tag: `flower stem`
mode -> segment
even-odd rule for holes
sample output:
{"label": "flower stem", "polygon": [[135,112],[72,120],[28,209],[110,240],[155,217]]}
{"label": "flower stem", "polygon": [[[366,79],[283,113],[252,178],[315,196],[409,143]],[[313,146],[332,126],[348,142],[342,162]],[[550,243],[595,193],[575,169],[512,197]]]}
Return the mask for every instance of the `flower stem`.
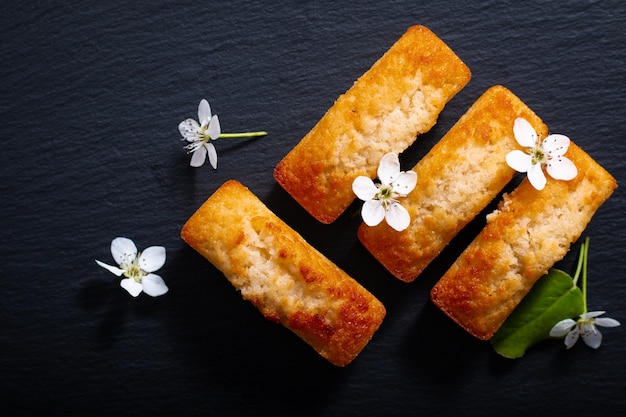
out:
{"label": "flower stem", "polygon": [[[584,242],[582,246],[584,247],[583,264],[582,271],[582,283],[583,305],[583,313],[588,313],[587,306],[586,292],[587,284],[587,258],[589,242],[589,237],[587,237]],[[582,247],[581,250],[582,252]]]}
{"label": "flower stem", "polygon": [[253,132],[231,133],[221,133],[218,138],[236,138],[255,137],[266,136],[268,133],[264,131],[255,131],[257,132]]}
{"label": "flower stem", "polygon": [[583,313],[587,313],[586,286],[587,288],[587,261],[589,241],[589,237],[586,237],[580,248],[579,257],[577,267],[575,274],[573,278],[573,285],[576,286],[582,271],[582,282],[581,287],[583,299]]}
{"label": "flower stem", "polygon": [[583,266],[583,262],[585,257],[585,253],[586,241],[584,241],[580,248],[577,266],[575,274],[573,278],[573,285],[576,286]]}

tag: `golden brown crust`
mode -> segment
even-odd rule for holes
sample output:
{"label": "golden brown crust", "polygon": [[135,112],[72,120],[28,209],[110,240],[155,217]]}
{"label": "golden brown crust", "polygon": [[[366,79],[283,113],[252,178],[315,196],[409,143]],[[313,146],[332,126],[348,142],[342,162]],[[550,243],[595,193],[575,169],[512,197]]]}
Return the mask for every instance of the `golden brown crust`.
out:
{"label": "golden brown crust", "polygon": [[417,175],[417,184],[414,191],[399,202],[408,210],[411,217],[410,227],[399,233],[384,222],[372,228],[363,223],[358,230],[359,240],[395,277],[407,282],[413,281],[459,232],[464,227],[490,203],[514,175],[514,171],[506,164],[505,157],[508,152],[518,146],[513,134],[513,123],[516,118],[522,117],[529,121],[541,137],[547,135],[547,128],[537,115],[509,90],[501,86],[494,86],[485,92],[448,132],[413,169]]}
{"label": "golden brown crust", "polygon": [[185,241],[218,268],[241,293],[243,297],[253,303],[268,320],[281,323],[298,335],[329,361],[338,366],[344,366],[350,363],[366,345],[380,325],[385,315],[385,308],[373,295],[310,245],[298,234],[273,213],[245,187],[236,181],[228,181],[217,190],[184,225],[180,234]]}
{"label": "golden brown crust", "polygon": [[542,191],[535,190],[526,178],[510,195],[506,195],[496,211],[488,216],[488,224],[456,261],[431,291],[431,299],[440,309],[471,334],[480,339],[489,340],[538,279],[566,254],[571,244],[579,238],[596,211],[617,186],[614,178],[581,149],[572,143],[566,155],[577,165],[578,176],[570,181],[558,181],[550,178]]}
{"label": "golden brown crust", "polygon": [[274,170],[274,177],[281,186],[312,215],[322,223],[331,223],[347,208],[354,198],[351,187],[353,179],[362,174],[375,179],[378,164],[383,155],[389,152],[400,153],[415,141],[417,135],[430,130],[445,105],[469,80],[471,75],[468,68],[441,39],[423,26],[413,26],[345,93],[341,96],[313,128],[280,162]]}

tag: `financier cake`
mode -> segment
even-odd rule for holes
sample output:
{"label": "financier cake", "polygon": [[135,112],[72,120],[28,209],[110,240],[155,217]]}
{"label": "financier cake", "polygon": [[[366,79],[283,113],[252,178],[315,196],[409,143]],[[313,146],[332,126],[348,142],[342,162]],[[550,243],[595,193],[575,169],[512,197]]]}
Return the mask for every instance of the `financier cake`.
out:
{"label": "financier cake", "polygon": [[380,325],[385,315],[385,309],[382,303],[357,282],[306,242],[302,237],[274,214],[251,192],[237,181],[228,181],[219,188],[182,227],[181,236],[186,242],[220,270],[245,299],[253,303],[267,319],[280,323],[298,335],[331,363],[338,366],[344,366],[350,363],[366,345]]}
{"label": "financier cake", "polygon": [[515,118],[522,117],[529,121],[536,131],[546,133],[547,128],[535,113],[510,91],[503,86],[494,86],[486,91],[417,165],[413,169],[417,175],[416,187],[401,203],[411,215],[411,222],[408,228],[400,233],[384,222],[372,227],[362,223],[358,231],[359,240],[379,262],[396,277],[407,282],[413,281],[459,232],[465,226],[489,204],[512,178],[515,171],[508,166],[505,159],[507,153],[518,146],[513,133],[513,126]]}
{"label": "financier cake", "polygon": [[571,143],[565,156],[574,162],[578,170],[578,175],[570,181],[562,181],[549,178],[544,189],[538,192],[526,179],[500,202],[498,209],[488,216],[486,226],[460,256],[431,291],[431,299],[441,310],[468,332],[479,339],[486,340],[491,338],[539,278],[568,252],[571,244],[579,238],[594,214],[617,186],[615,179],[583,150]]}
{"label": "financier cake", "polygon": [[274,177],[279,184],[316,219],[323,223],[331,223],[348,207],[355,197],[351,187],[353,179],[361,175],[375,178],[378,164],[382,156],[390,152],[399,154],[415,141],[417,136],[430,130],[435,123],[440,113],[451,98],[467,84],[471,76],[470,70],[452,50],[430,30],[422,26],[413,26],[364,74],[353,85],[345,94],[341,95],[321,119],[279,163],[274,170]]}

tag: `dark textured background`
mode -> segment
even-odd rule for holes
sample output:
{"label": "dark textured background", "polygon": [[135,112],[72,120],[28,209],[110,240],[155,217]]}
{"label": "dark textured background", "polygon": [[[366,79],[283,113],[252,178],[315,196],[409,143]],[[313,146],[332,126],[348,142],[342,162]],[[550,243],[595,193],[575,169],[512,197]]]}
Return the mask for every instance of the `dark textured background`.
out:
{"label": "dark textured background", "polygon": [[[410,169],[488,87],[498,83],[507,86],[541,116],[553,132],[567,134],[611,172],[623,187],[626,183],[626,91],[626,5],[622,0],[514,1],[248,1],[7,1],[0,4],[0,234],[0,407],[2,416],[33,415],[75,416],[178,415],[524,415],[539,414],[611,415],[625,406],[626,328],[607,329],[602,347],[595,352],[580,343],[567,352],[559,340],[541,343],[517,361],[497,356],[488,343],[473,339],[440,313],[428,300],[428,291],[481,226],[485,213],[467,228],[418,280],[407,285],[391,277],[360,245],[355,236],[359,218],[350,216],[358,205],[329,227],[316,223],[273,180],[272,169],[347,88],[413,24],[427,25],[454,49],[473,71],[472,81],[446,107],[436,127],[401,156],[402,166]],[[239,179],[307,240],[378,296],[389,309],[385,322],[361,355],[347,369],[334,368],[287,330],[264,320],[251,304],[243,301],[221,274],[180,240],[179,229],[196,208],[226,179]],[[597,213],[584,235],[591,236],[589,306],[626,323],[624,188],[620,188]],[[141,248],[164,244],[169,259],[160,271],[171,291],[161,298],[132,298],[119,287],[119,279],[95,265],[94,258],[113,264],[108,246],[115,236],[128,236]],[[200,98],[209,99],[226,132],[263,129],[271,134],[261,140],[218,141],[219,170],[190,168],[177,131],[178,122],[195,115]],[[575,249],[558,266],[573,273]]]}

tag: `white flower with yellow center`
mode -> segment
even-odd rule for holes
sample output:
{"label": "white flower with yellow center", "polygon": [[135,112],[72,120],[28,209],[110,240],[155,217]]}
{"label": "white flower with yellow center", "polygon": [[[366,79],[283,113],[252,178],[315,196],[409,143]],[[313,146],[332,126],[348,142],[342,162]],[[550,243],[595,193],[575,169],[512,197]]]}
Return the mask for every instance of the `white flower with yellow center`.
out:
{"label": "white flower with yellow center", "polygon": [[149,295],[154,297],[162,295],[168,292],[168,288],[161,277],[153,273],[164,265],[166,258],[166,252],[164,247],[160,246],[152,246],[145,249],[142,253],[138,253],[137,248],[132,240],[122,237],[118,237],[113,240],[111,244],[111,253],[119,268],[96,260],[96,264],[108,270],[117,276],[125,275],[126,278],[121,280],[120,285],[134,297],[137,297],[142,291]]}
{"label": "white flower with yellow center", "polygon": [[546,179],[543,169],[545,167],[548,174],[553,178],[559,180],[570,180],[576,177],[577,169],[573,162],[564,156],[570,146],[570,139],[566,136],[558,134],[552,134],[548,136],[540,143],[536,132],[530,123],[522,118],[516,118],[513,129],[515,138],[519,145],[525,148],[525,151],[517,150],[509,152],[506,156],[506,161],[509,166],[518,172],[527,173],[528,179],[535,189],[541,190],[545,187]]}
{"label": "white flower with yellow center", "polygon": [[207,100],[202,99],[198,107],[198,121],[190,118],[185,120],[179,124],[178,129],[184,140],[190,142],[185,148],[189,150],[192,154],[190,165],[194,167],[199,167],[204,164],[208,155],[211,166],[215,169],[217,168],[217,154],[215,146],[209,141],[219,139],[221,132],[220,122],[217,115],[211,115],[211,111],[210,106]]}
{"label": "white flower with yellow center", "polygon": [[265,136],[268,132],[262,131],[235,133],[221,133],[221,126],[217,115],[212,115],[210,106],[207,100],[203,99],[199,102],[198,111],[198,121],[189,118],[181,122],[177,128],[182,136],[182,140],[189,142],[185,147],[193,155],[189,164],[193,167],[200,167],[205,163],[207,156],[212,167],[217,170],[217,154],[215,146],[210,142],[220,138],[240,138]]}
{"label": "white flower with yellow center", "polygon": [[384,219],[393,228],[398,231],[404,231],[410,224],[410,216],[408,211],[396,200],[401,197],[405,197],[416,187],[417,175],[414,171],[400,171],[400,163],[397,155],[393,153],[388,153],[381,158],[377,172],[381,184],[375,184],[369,177],[359,176],[353,181],[352,188],[357,197],[364,201],[361,212],[363,220],[368,226],[376,226]]}

